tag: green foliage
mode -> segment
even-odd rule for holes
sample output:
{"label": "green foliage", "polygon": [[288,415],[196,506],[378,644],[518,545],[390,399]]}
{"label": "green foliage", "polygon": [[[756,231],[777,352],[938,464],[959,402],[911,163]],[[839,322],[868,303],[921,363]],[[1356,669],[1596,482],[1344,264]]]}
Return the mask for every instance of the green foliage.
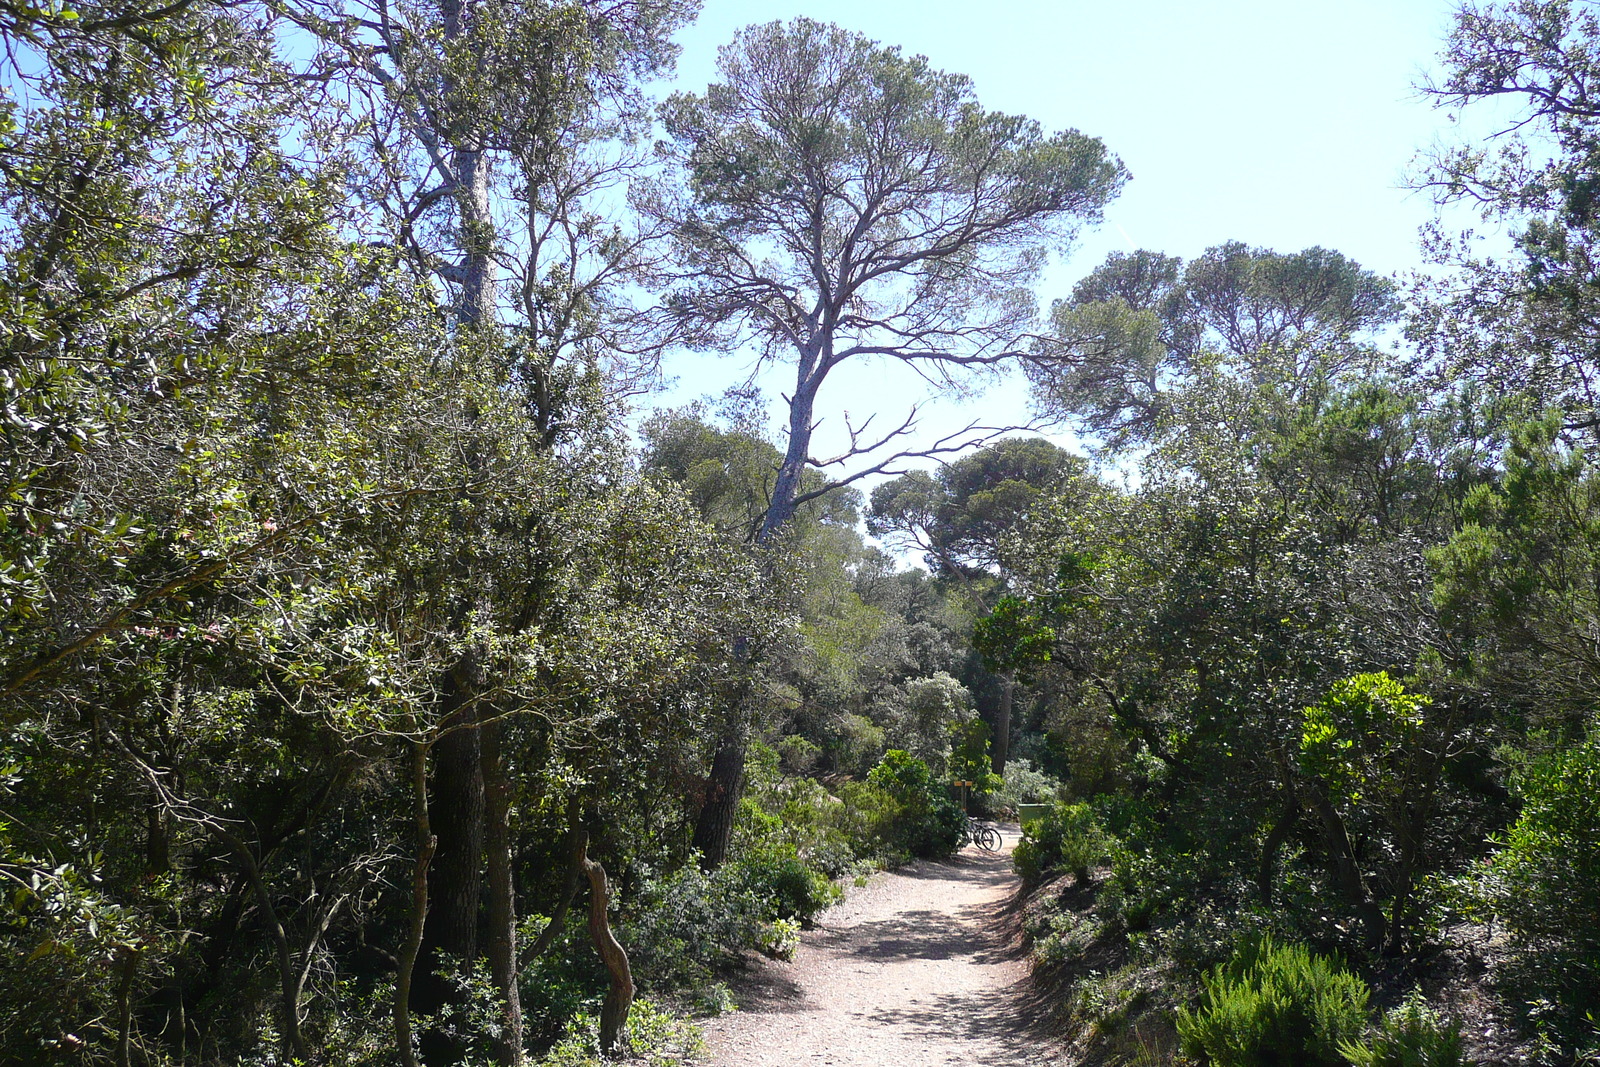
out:
{"label": "green foliage", "polygon": [[1232,958],[1205,975],[1200,1006],[1178,1011],[1177,1027],[1185,1054],[1205,1057],[1213,1067],[1338,1067],[1345,1062],[1340,1046],[1356,1041],[1365,1029],[1368,992],[1365,982],[1302,945],[1278,945],[1268,936],[1243,943]]}
{"label": "green foliage", "polygon": [[1191,262],[1149,251],[1115,253],[1077,284],[1070,299],[1057,301],[1052,310],[1053,337],[1039,346],[1040,359],[1028,365],[1041,399],[1056,410],[1075,415],[1113,451],[1152,442],[1169,429],[1183,390],[1222,367],[1224,375],[1263,380],[1299,373],[1301,353],[1315,351],[1323,373],[1347,373],[1374,363],[1374,352],[1353,340],[1396,319],[1400,309],[1393,284],[1334,251],[1316,247],[1287,255],[1233,241],[1207,250]]}
{"label": "green foliage", "polygon": [[971,781],[971,793],[981,798],[1002,788],[1006,780],[993,772],[990,751],[990,740],[994,730],[981,719],[973,718],[966,721],[953,721],[949,727],[950,738],[949,777],[953,780]]}
{"label": "green foliage", "polygon": [[[567,1029],[571,1020],[591,1010],[608,980],[592,945],[582,913],[569,913],[562,929],[558,931],[548,949],[523,968],[520,977],[524,1023],[529,1044],[536,1047],[556,1041]],[[647,988],[667,988],[689,976],[699,977],[709,969],[702,960],[679,968],[639,969]],[[524,945],[534,944],[551,920],[545,915],[529,915],[520,925],[519,942]],[[629,937],[629,952],[639,954],[633,946],[634,935],[626,925],[618,937]],[[646,956],[651,950],[648,943],[644,949]],[[656,934],[663,939],[671,934]]]}
{"label": "green foliage", "polygon": [[[710,874],[691,864],[651,880],[641,886],[636,909],[624,924],[622,935],[641,983],[652,990],[692,990],[712,986],[715,977],[751,950],[787,959],[797,945],[799,928],[842,897],[842,890],[823,873],[807,865],[789,845],[736,854]],[[560,1001],[561,981],[538,995],[541,1002]],[[565,973],[561,964],[554,964],[557,979]],[[595,968],[586,964],[581,970],[592,975]]]}
{"label": "green foliage", "polygon": [[[651,1067],[685,1067],[699,1059],[704,1050],[703,1037],[694,1024],[647,998],[635,998],[630,1008],[623,1039],[630,1059]],[[591,1012],[582,1012],[572,1018],[563,1036],[542,1056],[533,1061],[536,1067],[600,1067],[616,1061],[599,1054],[599,1018]]]}
{"label": "green foliage", "polygon": [[760,910],[764,918],[789,920],[809,924],[816,914],[838,901],[843,893],[826,874],[807,865],[791,846],[737,855],[717,870],[715,877],[723,892],[747,894],[759,902]]}
{"label": "green foliage", "polygon": [[1044,818],[1024,823],[1022,839],[1014,850],[1013,862],[1019,875],[1029,882],[1056,871],[1071,872],[1081,884],[1087,882],[1093,869],[1113,856],[1117,852],[1118,840],[1105,830],[1095,812],[1086,804],[1058,803]]}
{"label": "green foliage", "polygon": [[1437,575],[1433,596],[1447,622],[1475,635],[1473,670],[1484,679],[1502,679],[1535,696],[1534,725],[1574,733],[1599,693],[1593,686],[1593,652],[1587,636],[1600,618],[1600,604],[1592,577],[1600,556],[1600,478],[1589,448],[1564,440],[1560,415],[1549,411],[1540,418],[1517,424],[1501,456],[1503,474],[1492,484],[1477,485],[1465,496],[1461,525],[1447,541],[1430,550],[1429,559]]}
{"label": "green foliage", "polygon": [[894,805],[888,825],[881,830],[892,847],[918,857],[935,857],[947,855],[958,847],[964,830],[965,816],[950,798],[945,787],[934,780],[927,765],[904,751],[890,749],[868,775],[868,784],[883,793]]}
{"label": "green foliage", "polygon": [[959,576],[965,581],[984,580],[988,568],[1004,568],[1007,538],[1028,523],[1033,512],[1044,502],[1085,477],[1085,461],[1041,438],[1011,438],[988,445],[932,472],[911,472],[875,488],[867,520],[868,532],[894,546],[923,551],[927,565],[938,575]]}
{"label": "green foliage", "polygon": [[1369,793],[1391,802],[1407,793],[1405,776],[1410,769],[1410,758],[1426,738],[1425,710],[1432,702],[1426,695],[1406,693],[1402,684],[1384,672],[1357,675],[1336,683],[1321,702],[1305,710],[1300,747],[1300,763],[1307,772],[1320,778],[1341,796],[1354,803]]}
{"label": "green foliage", "polygon": [[778,754],[766,745],[752,743],[747,765],[748,788],[742,800],[733,840],[734,855],[754,857],[797,856],[809,868],[834,879],[845,873],[858,858],[870,852],[870,845],[856,836],[845,814],[845,805],[814,778],[789,776],[780,772]]}
{"label": "green foliage", "polygon": [[[880,695],[873,711],[884,724],[885,738],[891,749],[904,751],[927,764],[934,778],[961,778],[975,769],[971,746],[987,746],[987,736],[973,736],[975,720],[970,692],[948,673],[940,670],[930,677],[912,678]],[[952,744],[968,746],[960,754],[952,750]],[[955,768],[958,759],[964,761],[960,772]]]}
{"label": "green foliage", "polygon": [[1520,957],[1510,973],[1516,996],[1530,1003],[1543,1003],[1542,1020],[1568,1045],[1594,1040],[1592,1019],[1600,1016],[1600,732],[1592,732],[1587,739],[1528,760],[1515,779],[1523,810],[1487,866],[1490,903],[1512,931]]}
{"label": "green foliage", "polygon": [[1366,1042],[1345,1042],[1340,1048],[1347,1060],[1356,1067],[1461,1067],[1465,1063],[1462,1038],[1459,1023],[1446,1020],[1429,1006],[1421,993],[1414,991],[1399,1005],[1384,1014]]}
{"label": "green foliage", "polygon": [[[1412,894],[1421,871],[1431,816],[1440,803],[1441,772],[1453,743],[1456,726],[1447,715],[1431,710],[1432,700],[1425,695],[1406,692],[1402,684],[1384,672],[1362,674],[1336,682],[1323,699],[1303,712],[1298,761],[1326,802],[1320,813],[1325,824],[1340,823],[1336,831],[1350,837],[1352,828],[1374,824],[1387,832],[1388,849],[1371,849],[1361,858],[1370,873],[1381,878],[1389,901],[1388,937],[1397,950],[1405,940],[1412,921]],[[1350,859],[1335,853],[1324,858],[1336,879]],[[1369,929],[1367,937],[1375,942],[1379,932]]]}
{"label": "green foliage", "polygon": [[1023,803],[1052,803],[1061,798],[1063,785],[1057,778],[1034,766],[1030,760],[1021,758],[1008,761],[1001,785],[991,799],[992,806],[1011,808]]}

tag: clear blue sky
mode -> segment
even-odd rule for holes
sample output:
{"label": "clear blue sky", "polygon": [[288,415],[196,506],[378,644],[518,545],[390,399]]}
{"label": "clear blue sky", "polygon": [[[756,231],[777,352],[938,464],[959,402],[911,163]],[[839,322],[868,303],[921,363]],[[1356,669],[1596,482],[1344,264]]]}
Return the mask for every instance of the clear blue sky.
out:
{"label": "clear blue sky", "polygon": [[[985,107],[1032,116],[1051,129],[1071,127],[1101,138],[1130,168],[1133,178],[1098,231],[1086,233],[1072,256],[1052,269],[1039,293],[1042,308],[1113,250],[1143,247],[1188,257],[1229,239],[1289,252],[1313,245],[1335,248],[1381,274],[1403,272],[1419,264],[1417,230],[1434,211],[1427,198],[1402,188],[1415,154],[1438,139],[1459,134],[1413,88],[1436,63],[1456,4],[1442,0],[1349,0],[1330,2],[1149,0],[1036,2],[952,0],[811,0],[805,3],[708,1],[698,22],[679,37],[684,47],[676,87],[700,91],[715,75],[715,52],[740,26],[804,14],[928,56],[935,67],[970,75]],[[915,384],[877,372],[828,383],[833,406],[851,406],[857,416],[880,400],[887,419],[915,399]],[[719,390],[739,377],[741,362],[698,356],[673,361],[680,385],[669,394],[671,403]],[[949,426],[963,414],[1015,418],[1024,404],[1024,390],[1014,385],[993,390],[991,400],[933,414],[929,425]]]}

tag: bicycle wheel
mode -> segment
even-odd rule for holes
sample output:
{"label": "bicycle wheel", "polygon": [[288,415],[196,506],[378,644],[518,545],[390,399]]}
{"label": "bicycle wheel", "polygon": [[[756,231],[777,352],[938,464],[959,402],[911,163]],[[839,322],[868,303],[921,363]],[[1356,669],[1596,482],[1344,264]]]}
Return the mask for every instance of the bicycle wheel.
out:
{"label": "bicycle wheel", "polygon": [[975,829],[974,835],[975,841],[981,849],[990,852],[999,852],[1003,845],[1003,840],[999,831],[991,826],[980,826]]}

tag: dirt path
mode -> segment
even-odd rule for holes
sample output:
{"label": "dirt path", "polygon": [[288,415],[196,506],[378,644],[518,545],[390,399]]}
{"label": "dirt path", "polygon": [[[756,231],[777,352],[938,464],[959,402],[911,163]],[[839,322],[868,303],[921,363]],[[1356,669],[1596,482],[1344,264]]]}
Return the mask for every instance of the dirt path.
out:
{"label": "dirt path", "polygon": [[867,886],[851,890],[845,902],[821,916],[816,929],[805,932],[792,964],[761,962],[734,993],[743,1010],[709,1021],[705,1027],[711,1063],[720,1067],[935,1067],[954,1064],[990,1067],[1042,1067],[1056,1062],[1054,1046],[1028,1028],[1031,1015],[1019,986],[1028,966],[992,932],[998,912],[1016,885],[1008,854],[1017,837],[1013,827],[1004,856],[985,855],[970,847],[947,862],[925,862],[874,877]]}

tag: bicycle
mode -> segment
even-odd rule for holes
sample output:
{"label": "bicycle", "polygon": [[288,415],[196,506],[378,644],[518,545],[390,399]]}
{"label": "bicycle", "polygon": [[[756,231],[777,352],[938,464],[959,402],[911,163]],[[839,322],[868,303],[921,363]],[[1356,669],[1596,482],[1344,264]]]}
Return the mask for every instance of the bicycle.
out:
{"label": "bicycle", "polygon": [[975,844],[984,851],[994,853],[999,852],[1003,846],[1003,839],[997,828],[987,823],[981,823],[968,816],[965,823],[963,845],[969,842]]}

